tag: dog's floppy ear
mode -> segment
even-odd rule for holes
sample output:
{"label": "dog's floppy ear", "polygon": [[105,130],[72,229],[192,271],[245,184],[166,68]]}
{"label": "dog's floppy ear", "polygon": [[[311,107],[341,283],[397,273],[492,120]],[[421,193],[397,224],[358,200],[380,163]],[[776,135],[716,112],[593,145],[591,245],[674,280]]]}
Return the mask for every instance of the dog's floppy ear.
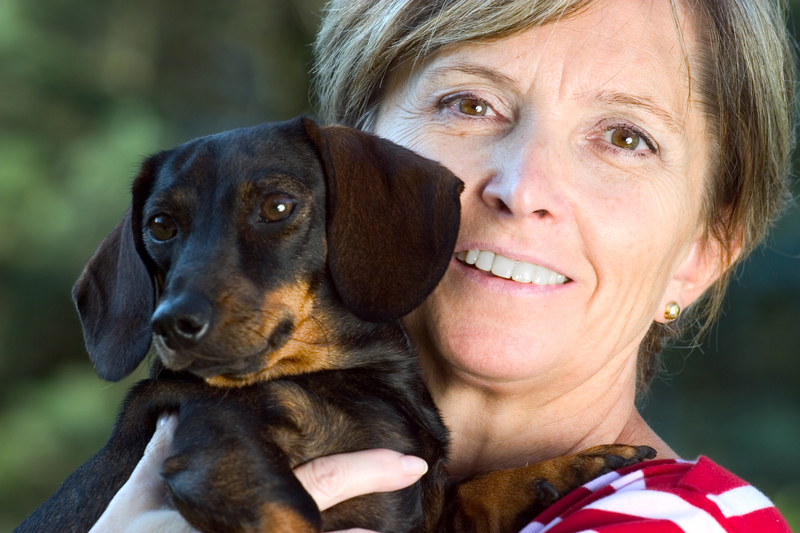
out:
{"label": "dog's floppy ear", "polygon": [[155,297],[153,279],[138,250],[143,249],[140,240],[141,222],[138,217],[137,194],[148,191],[152,180],[153,166],[152,160],[147,160],[134,183],[134,205],[128,209],[124,217],[104,240],[86,264],[72,291],[73,298],[80,317],[87,349],[98,375],[107,381],[119,381],[133,371],[147,354],[151,341],[150,321],[154,308]]}
{"label": "dog's floppy ear", "polygon": [[452,257],[460,221],[460,195],[464,183],[444,167],[387,140],[343,126],[319,126],[304,118],[306,131],[319,150],[325,171],[328,191],[328,262],[336,287],[345,304],[357,317],[374,322],[394,320],[412,311],[432,292],[444,274]]}

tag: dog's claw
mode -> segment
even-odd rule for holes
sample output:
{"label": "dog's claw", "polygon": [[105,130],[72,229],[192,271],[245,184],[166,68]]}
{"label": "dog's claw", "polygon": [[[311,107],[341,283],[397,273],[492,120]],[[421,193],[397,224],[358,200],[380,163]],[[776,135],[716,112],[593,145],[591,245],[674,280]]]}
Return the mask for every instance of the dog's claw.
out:
{"label": "dog's claw", "polygon": [[591,448],[574,457],[589,459],[594,458],[602,460],[602,464],[596,464],[594,471],[591,467],[584,469],[585,482],[610,472],[637,464],[645,460],[653,459],[657,453],[655,449],[649,446],[638,446],[618,445],[604,445]]}
{"label": "dog's claw", "polygon": [[609,471],[617,470],[625,467],[634,465],[645,460],[653,459],[658,454],[654,448],[646,446],[624,446],[632,453],[626,456],[614,454],[605,455],[604,458]]}
{"label": "dog's claw", "polygon": [[556,487],[551,482],[544,478],[539,478],[534,481],[534,489],[537,495],[537,497],[543,504],[548,505],[558,500],[562,495]]}
{"label": "dog's claw", "polygon": [[638,455],[644,460],[649,460],[655,458],[658,452],[653,448],[646,445],[636,447]]}
{"label": "dog's claw", "polygon": [[605,465],[608,470],[616,470],[624,467],[628,465],[628,461],[624,458],[620,456],[611,454],[613,455],[604,455]]}

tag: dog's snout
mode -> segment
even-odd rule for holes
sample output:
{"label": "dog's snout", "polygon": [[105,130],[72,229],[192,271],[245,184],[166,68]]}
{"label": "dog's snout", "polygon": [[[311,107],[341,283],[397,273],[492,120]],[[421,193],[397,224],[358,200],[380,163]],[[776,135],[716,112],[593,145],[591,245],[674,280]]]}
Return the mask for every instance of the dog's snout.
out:
{"label": "dog's snout", "polygon": [[168,347],[173,350],[189,349],[197,345],[203,338],[209,330],[212,318],[212,307],[206,299],[199,295],[189,294],[172,299],[168,299],[161,302],[152,318],[152,329],[155,334],[163,337]]}

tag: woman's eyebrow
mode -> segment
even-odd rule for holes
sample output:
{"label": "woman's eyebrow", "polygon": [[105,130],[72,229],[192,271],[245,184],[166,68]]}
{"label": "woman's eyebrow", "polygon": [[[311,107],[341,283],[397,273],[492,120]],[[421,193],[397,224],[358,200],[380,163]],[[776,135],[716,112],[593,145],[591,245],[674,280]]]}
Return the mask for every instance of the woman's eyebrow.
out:
{"label": "woman's eyebrow", "polygon": [[482,78],[495,84],[507,87],[515,87],[517,84],[516,80],[496,70],[466,62],[452,62],[433,68],[423,76],[426,78],[431,79],[441,78],[453,73],[465,74],[469,76]]}
{"label": "woman's eyebrow", "polygon": [[613,91],[598,91],[588,93],[583,95],[586,99],[592,103],[597,103],[642,109],[646,112],[658,118],[677,135],[685,133],[685,126],[682,120],[678,120],[675,116],[664,109],[655,102],[652,98],[645,96]]}

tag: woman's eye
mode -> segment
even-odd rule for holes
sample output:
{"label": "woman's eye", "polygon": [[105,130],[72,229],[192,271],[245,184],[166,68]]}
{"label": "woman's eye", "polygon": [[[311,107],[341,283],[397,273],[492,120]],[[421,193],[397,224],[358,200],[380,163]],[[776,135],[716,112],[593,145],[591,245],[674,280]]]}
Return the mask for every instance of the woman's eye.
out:
{"label": "woman's eye", "polygon": [[169,215],[163,214],[159,214],[152,217],[148,225],[151,234],[154,239],[158,241],[166,241],[171,239],[177,235],[177,226],[174,221]]}
{"label": "woman's eye", "polygon": [[614,128],[605,132],[605,140],[615,146],[626,150],[633,151],[645,149],[651,149],[646,139],[635,131],[627,128]]}
{"label": "woman's eye", "polygon": [[489,104],[485,101],[477,98],[460,97],[445,103],[446,106],[465,115],[481,117],[494,114],[493,110]]}
{"label": "woman's eye", "polygon": [[267,195],[261,207],[260,214],[262,220],[268,222],[276,222],[286,219],[292,212],[295,206],[294,200],[286,194],[278,193]]}
{"label": "woman's eye", "polygon": [[485,116],[489,109],[489,105],[479,99],[462,99],[458,104],[458,110],[465,114],[477,116]]}

